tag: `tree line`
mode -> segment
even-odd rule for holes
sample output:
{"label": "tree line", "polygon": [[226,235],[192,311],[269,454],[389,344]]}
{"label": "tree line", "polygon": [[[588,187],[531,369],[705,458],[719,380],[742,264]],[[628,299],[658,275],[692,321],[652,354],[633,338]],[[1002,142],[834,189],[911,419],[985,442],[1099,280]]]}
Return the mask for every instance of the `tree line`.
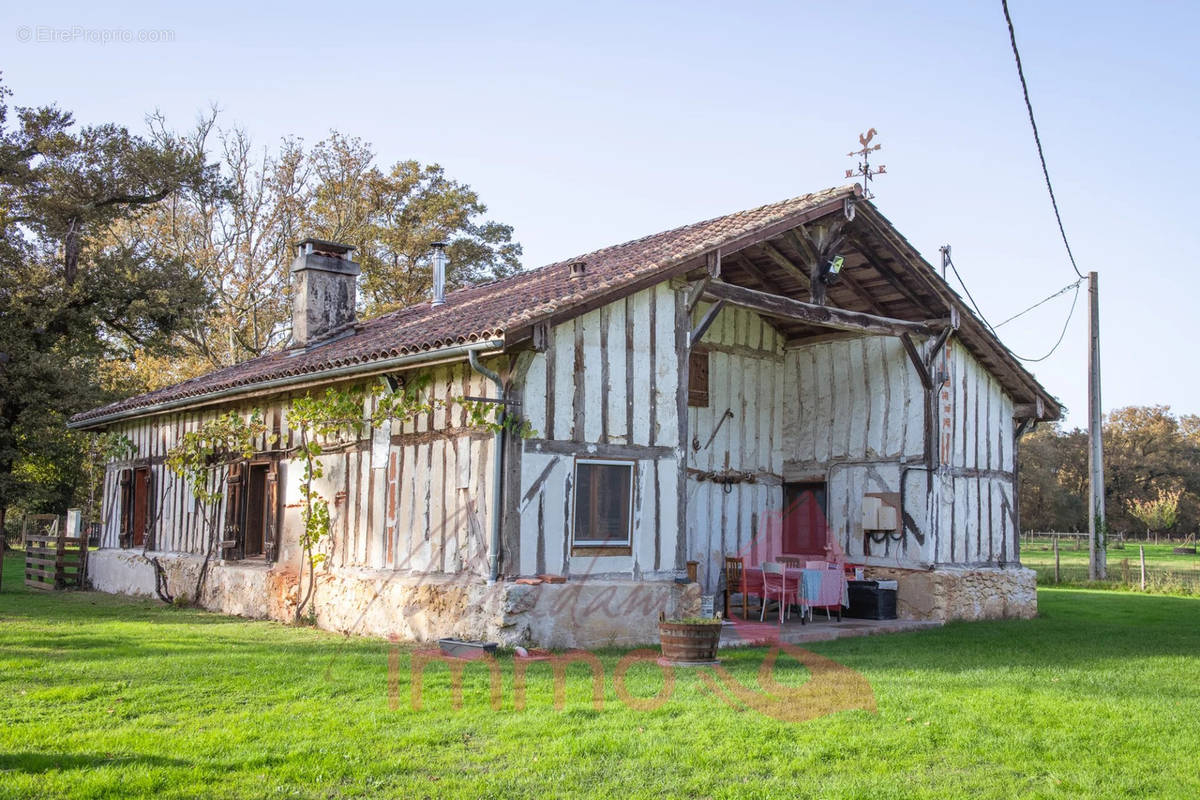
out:
{"label": "tree line", "polygon": [[431,289],[430,244],[448,241],[448,289],[498,279],[520,270],[521,249],[510,226],[490,219],[478,193],[437,165],[404,159],[386,166],[367,141],[336,131],[312,145],[294,136],[260,147],[243,128],[223,126],[215,110],[205,113],[190,129],[174,131],[160,115],[149,115],[142,133],[114,123],[82,124],[57,105],[13,106],[11,90],[0,82],[0,530],[9,511],[55,512],[88,502],[101,454],[89,455],[89,437],[68,430],[65,423],[74,413],[258,356],[284,345],[290,339],[292,246],[305,235],[352,244],[364,272],[360,284],[360,316],[373,316],[422,299]]}
{"label": "tree line", "polygon": [[[1200,415],[1175,415],[1167,405],[1123,407],[1106,415],[1103,424],[1106,516],[1108,531],[1142,534],[1148,531],[1173,535],[1195,534],[1200,527]],[[1023,531],[1087,531],[1088,521],[1088,438],[1085,429],[1062,430],[1059,426],[1041,426],[1020,440],[1020,514]]]}

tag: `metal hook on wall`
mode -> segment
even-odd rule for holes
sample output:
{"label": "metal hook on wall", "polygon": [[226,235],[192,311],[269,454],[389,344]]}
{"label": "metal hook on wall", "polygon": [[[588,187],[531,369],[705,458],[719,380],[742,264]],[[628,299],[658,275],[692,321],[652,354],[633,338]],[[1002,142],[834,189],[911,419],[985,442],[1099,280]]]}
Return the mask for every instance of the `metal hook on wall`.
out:
{"label": "metal hook on wall", "polygon": [[721,428],[727,419],[732,419],[734,415],[731,409],[727,408],[721,417],[706,443],[701,447],[698,437],[694,437],[692,443],[693,450],[697,452],[710,446]]}

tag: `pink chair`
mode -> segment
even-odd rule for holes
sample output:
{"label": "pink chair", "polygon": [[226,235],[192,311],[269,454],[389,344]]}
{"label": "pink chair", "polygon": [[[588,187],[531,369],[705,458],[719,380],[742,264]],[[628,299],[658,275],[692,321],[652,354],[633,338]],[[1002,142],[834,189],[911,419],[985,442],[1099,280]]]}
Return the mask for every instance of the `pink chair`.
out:
{"label": "pink chair", "polygon": [[784,621],[785,615],[790,616],[790,604],[798,602],[798,594],[795,586],[788,588],[785,567],[777,562],[765,562],[761,565],[763,577],[762,606],[760,613],[760,622],[764,620],[766,604],[773,598],[777,599],[779,610],[779,621],[781,625]]}

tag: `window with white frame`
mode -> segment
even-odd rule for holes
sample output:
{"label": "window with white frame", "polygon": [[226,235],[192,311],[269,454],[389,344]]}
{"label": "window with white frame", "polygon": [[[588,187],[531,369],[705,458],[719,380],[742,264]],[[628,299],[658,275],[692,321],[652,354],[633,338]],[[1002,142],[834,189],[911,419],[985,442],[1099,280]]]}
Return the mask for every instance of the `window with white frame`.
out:
{"label": "window with white frame", "polygon": [[576,460],[573,545],[582,548],[630,548],[632,523],[631,514],[635,464],[630,461],[591,459]]}

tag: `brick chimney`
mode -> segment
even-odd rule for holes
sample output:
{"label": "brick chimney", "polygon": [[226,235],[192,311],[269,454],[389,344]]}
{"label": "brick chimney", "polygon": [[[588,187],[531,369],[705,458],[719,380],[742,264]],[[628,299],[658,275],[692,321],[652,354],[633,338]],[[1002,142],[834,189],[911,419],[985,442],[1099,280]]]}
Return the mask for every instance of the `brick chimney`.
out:
{"label": "brick chimney", "polygon": [[324,338],[332,332],[356,321],[356,281],[360,271],[360,266],[349,258],[354,247],[307,237],[298,244],[296,257],[291,268],[293,283],[293,314],[292,337],[294,346],[304,346]]}

